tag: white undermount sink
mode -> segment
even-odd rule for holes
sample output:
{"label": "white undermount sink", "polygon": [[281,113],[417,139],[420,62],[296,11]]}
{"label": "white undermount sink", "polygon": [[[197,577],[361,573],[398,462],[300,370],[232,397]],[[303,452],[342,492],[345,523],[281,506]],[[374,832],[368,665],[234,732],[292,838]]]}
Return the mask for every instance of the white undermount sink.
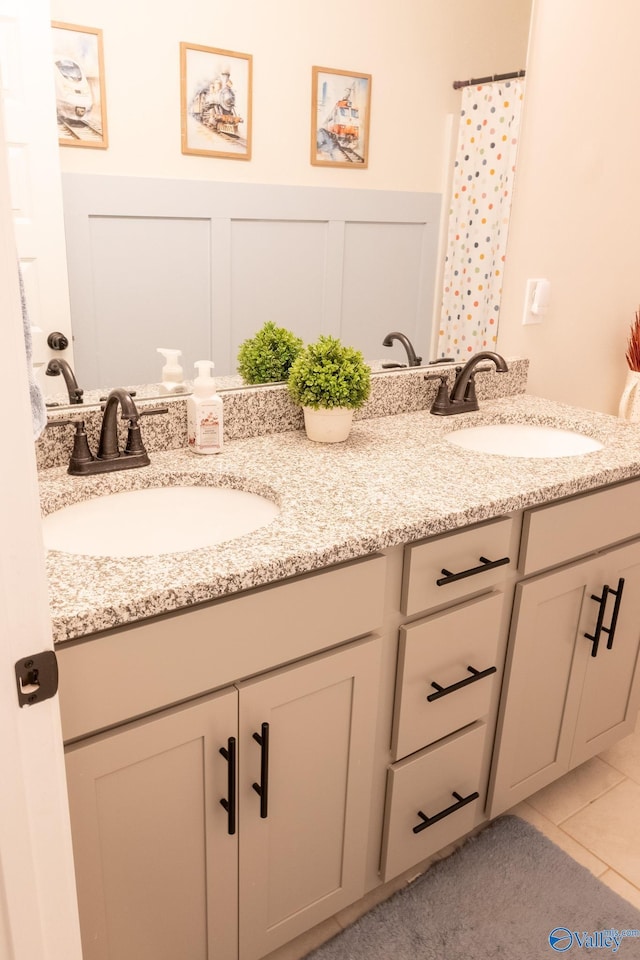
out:
{"label": "white undermount sink", "polygon": [[493,424],[478,425],[454,431],[446,437],[447,441],[464,449],[481,453],[512,457],[533,458],[554,458],[576,456],[602,449],[602,443],[591,437],[572,430],[545,425],[518,423],[497,423]]}
{"label": "white undermount sink", "polygon": [[211,486],[166,486],[120,492],[94,498],[64,507],[42,518],[44,541],[47,549],[98,557],[127,557],[152,556],[207,547],[250,533],[271,522],[280,512],[278,505],[265,497],[237,489]]}

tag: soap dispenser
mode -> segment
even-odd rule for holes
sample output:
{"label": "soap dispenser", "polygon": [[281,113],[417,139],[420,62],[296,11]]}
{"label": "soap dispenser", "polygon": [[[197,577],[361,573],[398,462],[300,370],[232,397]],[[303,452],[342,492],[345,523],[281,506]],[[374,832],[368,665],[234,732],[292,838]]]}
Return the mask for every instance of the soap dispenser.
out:
{"label": "soap dispenser", "polygon": [[157,348],[157,352],[164,356],[165,360],[165,364],[162,369],[161,380],[162,386],[165,391],[171,393],[178,393],[186,391],[183,384],[183,369],[179,363],[179,359],[182,354],[181,350],[171,348]]}
{"label": "soap dispenser", "polygon": [[187,398],[187,420],[188,446],[191,451],[198,454],[213,454],[221,452],[223,444],[223,401],[216,392],[215,383],[211,373],[214,368],[214,362],[202,359],[194,364],[198,374],[193,385],[193,394]]}

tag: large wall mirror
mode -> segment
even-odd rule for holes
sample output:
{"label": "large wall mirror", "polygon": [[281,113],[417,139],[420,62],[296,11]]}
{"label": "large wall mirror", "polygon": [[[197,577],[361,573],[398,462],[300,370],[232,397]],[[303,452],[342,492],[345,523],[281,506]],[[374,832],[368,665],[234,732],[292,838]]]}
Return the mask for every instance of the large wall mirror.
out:
{"label": "large wall mirror", "polygon": [[[351,187],[357,171],[327,181],[331,186],[299,186],[175,178],[171,177],[111,174],[105,165],[63,162],[63,191],[75,374],[84,391],[159,382],[163,361],[156,348],[181,349],[185,378],[191,379],[195,359],[214,357],[217,377],[235,376],[238,346],[268,319],[293,330],[308,343],[323,332],[338,336],[360,349],[369,361],[407,364],[407,354],[399,341],[388,349],[381,344],[387,332],[405,332],[425,364],[434,358],[434,324],[438,323],[443,261],[443,223],[448,217],[448,197],[440,191],[408,191],[393,182],[390,189]],[[486,14],[488,31],[507,8],[528,24],[532,0],[491,0]],[[522,30],[511,40],[502,25],[509,68],[525,67],[527,37]],[[440,160],[443,171],[452,163],[459,116],[451,118],[452,100],[448,91],[447,111],[442,110],[438,123],[450,125],[448,158]],[[467,75],[450,76],[450,82],[487,74],[465,37]]]}

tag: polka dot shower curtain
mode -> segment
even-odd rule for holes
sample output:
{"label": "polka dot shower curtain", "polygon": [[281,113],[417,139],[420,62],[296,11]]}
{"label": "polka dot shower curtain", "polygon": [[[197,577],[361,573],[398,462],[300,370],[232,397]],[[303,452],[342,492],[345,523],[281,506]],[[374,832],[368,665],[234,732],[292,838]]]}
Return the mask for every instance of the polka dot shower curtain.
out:
{"label": "polka dot shower curtain", "polygon": [[496,344],[503,274],[524,84],[524,77],[463,88],[459,131],[455,159],[444,274],[443,297],[437,355],[463,360],[479,350],[494,349]]}

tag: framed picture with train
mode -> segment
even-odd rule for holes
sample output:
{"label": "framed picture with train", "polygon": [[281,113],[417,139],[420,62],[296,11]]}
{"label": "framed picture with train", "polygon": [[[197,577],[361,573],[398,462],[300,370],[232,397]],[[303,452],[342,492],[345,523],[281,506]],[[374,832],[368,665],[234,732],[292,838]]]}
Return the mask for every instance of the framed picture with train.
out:
{"label": "framed picture with train", "polygon": [[108,144],[103,54],[102,30],[95,28],[53,21],[52,26],[53,65],[59,145],[74,146],[106,149]]}
{"label": "framed picture with train", "polygon": [[181,42],[180,47],[181,85],[181,120],[182,154],[188,154],[246,160],[251,159],[252,55]]}
{"label": "framed picture with train", "polygon": [[371,101],[371,75],[314,66],[312,70],[311,139],[311,165],[364,169],[368,167],[370,105]]}

